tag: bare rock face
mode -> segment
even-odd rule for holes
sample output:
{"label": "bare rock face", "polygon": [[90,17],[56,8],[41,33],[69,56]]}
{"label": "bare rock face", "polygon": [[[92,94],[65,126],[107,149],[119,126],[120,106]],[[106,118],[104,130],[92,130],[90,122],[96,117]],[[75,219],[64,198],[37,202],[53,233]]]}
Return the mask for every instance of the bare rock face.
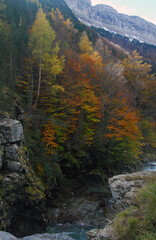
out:
{"label": "bare rock face", "polygon": [[109,179],[109,183],[113,198],[114,198],[116,203],[116,207],[120,209],[124,208],[132,204],[135,197],[140,188],[142,188],[145,184],[151,177],[155,175],[156,177],[156,171],[149,172],[147,171],[141,171],[143,172],[138,172],[131,174],[124,174],[116,176],[113,177]]}
{"label": "bare rock face", "polygon": [[0,119],[0,134],[2,137],[0,138],[2,142],[2,144],[8,142],[8,143],[12,143],[20,141],[22,141],[23,137],[23,128],[20,122],[12,119],[3,118],[5,119]]}
{"label": "bare rock face", "polygon": [[22,152],[22,148],[23,132],[23,128],[20,122],[16,120],[4,118],[3,118],[1,119],[0,120],[0,170],[3,166],[5,168],[3,169],[8,169],[9,171],[14,172],[20,173],[20,172],[24,171],[24,169],[23,165],[20,160],[20,152]]}
{"label": "bare rock face", "polygon": [[140,41],[141,42],[147,42],[145,43],[156,45],[156,25],[153,24],[139,17],[135,16],[129,16],[125,14],[118,13],[115,9],[107,5],[101,4],[94,6],[91,5],[91,1],[89,0],[65,0],[68,5],[76,16],[77,16],[80,21],[87,25],[105,29],[111,32],[114,32],[127,37],[132,40],[132,39],[136,39]]}
{"label": "bare rock face", "polygon": [[11,234],[6,232],[0,231],[0,240],[16,240],[17,238]]}
{"label": "bare rock face", "polygon": [[75,240],[69,236],[69,235],[65,233],[55,234],[47,234],[49,233],[42,234],[38,234],[22,238],[17,238],[11,234],[6,232],[2,232],[1,230],[0,235],[0,240]]}
{"label": "bare rock face", "polygon": [[5,150],[5,154],[4,155],[5,159],[12,160],[14,160],[18,162],[20,158],[20,153],[19,146],[17,144],[14,144],[6,146]]}
{"label": "bare rock face", "polygon": [[[16,229],[15,224],[17,222],[16,218],[19,219],[18,213],[19,211],[24,212],[26,207],[28,207],[30,213],[33,205],[32,211],[34,211],[37,217],[39,210],[38,206],[44,199],[44,195],[42,187],[40,183],[36,177],[32,169],[30,169],[29,162],[27,157],[26,150],[23,146],[23,129],[22,125],[19,121],[2,117],[4,118],[0,118],[0,230],[10,228],[12,231],[12,224]],[[12,240],[16,239],[15,237],[4,233],[0,233],[0,240]],[[44,220],[42,216],[41,222],[44,223]],[[31,189],[35,187],[35,190]],[[40,220],[38,216],[39,222]],[[14,222],[14,224],[11,223]]]}

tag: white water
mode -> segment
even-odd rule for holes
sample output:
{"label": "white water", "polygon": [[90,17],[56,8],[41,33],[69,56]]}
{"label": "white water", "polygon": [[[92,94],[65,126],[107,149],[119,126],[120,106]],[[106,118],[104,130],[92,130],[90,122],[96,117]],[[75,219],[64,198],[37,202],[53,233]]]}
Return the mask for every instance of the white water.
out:
{"label": "white water", "polygon": [[68,234],[69,236],[73,238],[73,240],[86,240],[86,232],[92,229],[93,229],[93,227],[91,228],[92,227],[79,226],[72,224],[58,224],[54,226],[48,227],[47,232],[51,234],[62,233]]}
{"label": "white water", "polygon": [[150,163],[146,163],[143,169],[145,171],[156,171],[156,162],[148,162]]}

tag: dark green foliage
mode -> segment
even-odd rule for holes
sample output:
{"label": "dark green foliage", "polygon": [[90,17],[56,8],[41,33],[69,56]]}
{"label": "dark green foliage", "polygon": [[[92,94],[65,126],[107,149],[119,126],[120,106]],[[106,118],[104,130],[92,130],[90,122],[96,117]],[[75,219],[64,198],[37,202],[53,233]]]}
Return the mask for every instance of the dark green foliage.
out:
{"label": "dark green foliage", "polygon": [[33,24],[38,7],[37,3],[25,0],[4,0],[5,8],[1,8],[3,9],[3,14],[1,19],[0,17],[0,41],[1,39],[0,54],[1,58],[0,59],[0,81],[1,81],[11,88],[15,86],[17,80],[24,71],[24,61],[28,54],[28,46],[29,30],[31,25]]}
{"label": "dark green foliage", "polygon": [[[62,185],[75,182],[79,183],[85,179],[92,179],[103,182],[108,174],[121,171],[125,165],[136,163],[140,156],[140,150],[142,141],[141,136],[136,136],[136,139],[131,137],[129,128],[129,122],[124,120],[124,116],[128,115],[134,105],[132,96],[134,88],[128,89],[128,78],[123,74],[124,68],[119,64],[114,64],[125,57],[125,53],[119,48],[117,48],[106,40],[102,38],[97,42],[98,35],[95,29],[86,26],[77,19],[67,5],[63,0],[0,0],[0,86],[1,90],[0,95],[0,112],[7,115],[6,112],[13,113],[17,101],[16,97],[27,112],[25,124],[25,139],[31,165],[35,172],[49,189],[63,189]],[[145,95],[142,90],[143,100],[141,112],[142,116],[141,129],[144,137],[144,141],[153,151],[154,131],[151,125],[155,118],[155,107],[153,103],[156,95],[153,85]],[[38,39],[39,34],[33,38],[33,31],[36,33],[35,28],[33,30],[34,21],[37,27],[36,14],[39,8],[43,9],[48,27],[47,34],[52,29],[54,33],[53,41],[49,41],[44,54],[42,63],[33,56],[37,46],[41,45],[40,58],[43,50],[43,44],[39,43]],[[87,36],[87,40],[89,45],[93,46],[89,52],[82,52],[79,42],[83,34]],[[119,138],[115,135],[109,138],[105,135],[111,134],[118,129],[120,133],[127,131],[130,135]],[[124,112],[122,116],[118,115],[115,116],[115,111],[120,108],[123,104],[128,110]],[[52,19],[51,11],[55,11],[58,8],[61,13],[61,17]],[[136,125],[131,122],[137,132],[139,128],[139,104],[138,106]],[[110,122],[113,117],[118,120],[115,127],[110,132],[108,127],[114,124]],[[39,98],[34,108],[35,98],[37,91],[37,85],[40,90]],[[51,135],[49,134],[50,128],[43,134],[47,124],[51,122]],[[129,220],[130,229],[134,228],[135,220]],[[55,70],[59,69],[58,59],[61,60],[60,72]],[[124,126],[120,125],[120,121],[126,122]],[[140,77],[142,80],[142,75],[137,75],[136,80]],[[139,67],[138,74],[143,71]],[[38,85],[38,79],[42,80]],[[97,52],[98,46],[101,51]],[[43,37],[43,42],[47,39]],[[148,115],[153,117],[148,119]],[[51,147],[49,152],[46,150]],[[11,115],[16,118],[15,114]],[[33,41],[32,47],[30,46]]]}
{"label": "dark green foliage", "polygon": [[134,39],[131,42],[128,37],[122,36],[121,35],[112,33],[103,29],[97,28],[95,28],[98,33],[105,38],[114,43],[119,45],[125,49],[127,51],[131,53],[136,49],[138,53],[142,56],[143,56],[143,60],[148,62],[148,63],[152,65],[152,68],[153,72],[156,72],[156,46],[147,44],[145,43],[140,43],[138,40]]}

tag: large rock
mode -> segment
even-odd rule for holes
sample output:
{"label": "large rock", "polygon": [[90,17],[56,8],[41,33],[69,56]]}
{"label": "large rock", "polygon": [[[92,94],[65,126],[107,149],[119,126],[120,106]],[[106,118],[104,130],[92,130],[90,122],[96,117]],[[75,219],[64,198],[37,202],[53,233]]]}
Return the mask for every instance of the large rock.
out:
{"label": "large rock", "polygon": [[71,222],[79,225],[83,224],[85,226],[98,226],[96,227],[103,226],[106,222],[105,214],[106,216],[106,210],[105,206],[107,205],[108,200],[111,195],[110,190],[108,190],[104,185],[101,190],[104,192],[92,192],[77,196],[76,197],[74,196],[70,198],[64,203],[60,205],[60,203],[58,203],[58,207],[49,209],[47,213],[47,218],[50,225],[51,225],[55,224],[59,222],[64,223]]}
{"label": "large rock", "polygon": [[22,141],[23,137],[23,128],[20,122],[16,120],[4,118],[5,119],[0,119],[0,137],[1,135],[0,140],[2,141],[2,145],[4,143],[13,143],[15,142]]}
{"label": "large rock", "polygon": [[116,176],[113,177],[109,179],[109,183],[113,198],[114,198],[116,203],[116,207],[120,208],[121,209],[126,207],[131,204],[133,204],[133,201],[139,189],[143,187],[148,180],[153,176],[156,175],[156,171],[141,171],[143,172],[138,172],[131,174],[124,174]]}
{"label": "large rock", "polygon": [[9,233],[3,232],[1,230],[0,235],[0,240],[75,240],[69,236],[69,235],[65,233],[51,234],[46,233],[44,234],[38,234],[22,238],[17,238]]}
{"label": "large rock", "polygon": [[11,234],[6,232],[0,231],[0,240],[17,240],[17,238]]}
{"label": "large rock", "polygon": [[24,171],[25,173],[26,169],[25,166],[24,166],[19,162],[12,161],[8,160],[5,160],[4,163],[5,170],[6,169],[12,172],[20,173]]}
{"label": "large rock", "polygon": [[116,240],[112,224],[108,224],[104,229],[95,229],[91,230],[86,233],[87,240]]}
{"label": "large rock", "polygon": [[4,155],[5,159],[12,160],[18,162],[20,158],[20,153],[19,146],[16,144],[11,144],[13,145],[9,145],[5,147],[5,153]]}

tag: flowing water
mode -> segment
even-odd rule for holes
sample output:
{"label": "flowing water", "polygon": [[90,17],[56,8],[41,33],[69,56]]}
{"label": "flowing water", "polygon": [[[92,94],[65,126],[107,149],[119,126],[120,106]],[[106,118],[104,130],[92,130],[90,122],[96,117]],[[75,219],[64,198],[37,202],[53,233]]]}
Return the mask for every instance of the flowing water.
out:
{"label": "flowing water", "polygon": [[47,232],[51,234],[62,233],[68,234],[71,237],[75,240],[86,240],[86,232],[94,228],[95,227],[89,227],[83,226],[83,224],[79,226],[78,225],[70,224],[59,224],[52,226],[48,227]]}
{"label": "flowing water", "polygon": [[[59,224],[52,226],[48,227],[47,232],[51,234],[64,233],[65,235],[67,234],[75,240],[86,240],[86,232],[94,228],[94,226],[90,227],[86,227],[86,226],[82,224],[83,225],[67,224]],[[147,162],[149,163],[145,163],[143,169],[141,170],[148,171],[156,171],[156,162]]]}
{"label": "flowing water", "polygon": [[148,164],[147,162],[144,166],[143,170],[146,171],[156,171],[156,162],[149,162]]}

